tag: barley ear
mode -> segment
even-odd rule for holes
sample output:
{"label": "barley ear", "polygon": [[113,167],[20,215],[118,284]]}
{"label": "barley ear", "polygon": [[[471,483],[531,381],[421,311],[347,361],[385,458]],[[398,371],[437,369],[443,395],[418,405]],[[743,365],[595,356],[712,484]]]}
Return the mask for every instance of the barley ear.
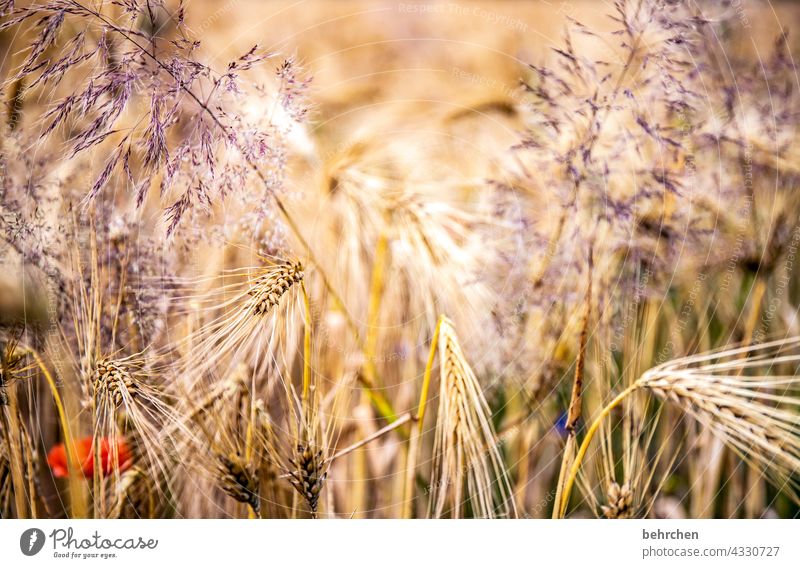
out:
{"label": "barley ear", "polygon": [[450,320],[443,319],[440,325],[439,348],[440,378],[440,403],[435,432],[433,467],[431,486],[430,515],[437,518],[450,514],[456,518],[463,516],[465,503],[469,503],[474,516],[482,518],[508,517],[516,515],[509,480],[500,451],[500,444],[491,422],[491,413],[480,386],[460,347],[456,333]]}

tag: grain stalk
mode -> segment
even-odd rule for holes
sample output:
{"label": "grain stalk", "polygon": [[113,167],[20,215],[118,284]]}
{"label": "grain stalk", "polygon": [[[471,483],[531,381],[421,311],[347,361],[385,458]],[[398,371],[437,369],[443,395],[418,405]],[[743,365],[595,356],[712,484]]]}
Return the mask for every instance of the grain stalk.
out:
{"label": "grain stalk", "polygon": [[[555,503],[560,503],[565,487],[567,473],[572,468],[575,458],[574,454],[575,450],[578,424],[582,413],[583,389],[584,372],[588,334],[588,329],[591,317],[592,295],[593,253],[590,247],[588,263],[588,280],[584,304],[584,311],[580,336],[579,349],[575,366],[575,372],[566,422],[567,440],[564,447],[555,494]],[[559,512],[555,506],[553,512],[553,518],[558,518]]]}
{"label": "grain stalk", "polygon": [[406,465],[403,502],[401,514],[402,518],[411,518],[415,499],[414,492],[419,447],[423,432],[425,415],[432,374],[433,366],[437,351],[441,327],[446,320],[446,316],[441,315],[434,330],[427,362],[425,367],[415,419],[417,426],[412,432],[409,439],[408,458]]}
{"label": "grain stalk", "polygon": [[376,247],[375,256],[371,279],[367,318],[367,331],[364,343],[364,351],[366,376],[371,384],[379,386],[378,374],[375,362],[378,338],[378,331],[380,319],[380,309],[384,286],[384,274],[388,260],[388,250],[389,240],[383,232],[379,237]]}
{"label": "grain stalk", "polygon": [[84,502],[81,497],[83,493],[81,485],[82,479],[81,470],[77,456],[72,432],[62,399],[55,381],[48,368],[36,350],[26,346],[25,351],[31,355],[46,381],[57,410],[60,428],[64,439],[68,468],[71,505],[71,511],[73,518],[87,518],[87,513]]}

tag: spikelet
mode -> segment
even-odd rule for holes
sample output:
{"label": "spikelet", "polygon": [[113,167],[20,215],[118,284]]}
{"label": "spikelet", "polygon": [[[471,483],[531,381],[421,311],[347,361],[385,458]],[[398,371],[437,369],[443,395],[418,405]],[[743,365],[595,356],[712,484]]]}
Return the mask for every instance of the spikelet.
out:
{"label": "spikelet", "polygon": [[292,463],[293,468],[289,480],[292,485],[305,499],[313,518],[317,516],[319,498],[327,475],[327,464],[322,450],[314,447],[310,444],[298,444]]}
{"label": "spikelet", "polygon": [[247,464],[245,459],[237,453],[232,453],[226,456],[221,454],[217,456],[218,466],[218,481],[220,486],[229,496],[238,501],[249,505],[256,514],[260,513],[259,480],[255,470]]}
{"label": "spikelet", "polygon": [[627,482],[621,486],[615,482],[612,482],[607,489],[607,504],[600,507],[604,516],[609,519],[624,519],[633,517],[633,495],[630,487]]}
{"label": "spikelet", "polygon": [[120,407],[127,397],[132,397],[136,395],[138,389],[132,376],[125,367],[121,364],[112,360],[103,360],[96,365],[92,379],[95,398],[107,398],[116,407]]}
{"label": "spikelet", "polygon": [[439,351],[440,365],[440,401],[435,433],[433,468],[431,488],[430,515],[439,518],[449,513],[455,518],[463,517],[463,506],[468,502],[475,517],[488,518],[515,516],[515,512],[508,476],[504,466],[497,438],[490,420],[490,410],[474,373],[465,359],[451,322],[445,318],[440,323]]}
{"label": "spikelet", "polygon": [[[316,238],[321,246],[335,245],[326,256],[337,261],[326,270],[335,278],[333,287],[343,292],[346,306],[360,306],[369,293],[370,277],[377,263],[386,263],[380,313],[385,337],[394,326],[407,330],[417,326],[419,335],[423,335],[435,325],[441,312],[448,313],[469,338],[481,327],[498,300],[494,282],[489,281],[501,252],[513,247],[513,228],[476,204],[467,207],[454,205],[435,192],[436,198],[405,177],[409,172],[396,167],[409,158],[409,146],[376,135],[360,139],[327,156],[319,208],[313,216],[325,220],[315,228],[321,232]],[[382,239],[386,239],[388,251],[384,260],[377,255]],[[412,324],[404,310],[416,315]]]}
{"label": "spikelet", "polygon": [[15,379],[20,378],[24,378],[26,374],[26,369],[23,363],[24,358],[17,346],[15,341],[9,341],[4,339],[0,344],[0,406],[4,406],[9,404],[9,397],[7,389],[10,388]]}
{"label": "spikelet", "polygon": [[[598,449],[592,460],[595,467],[582,467],[578,479],[584,497],[597,517],[612,518],[647,518],[655,501],[679,456],[678,450],[683,441],[676,436],[658,437],[662,405],[643,392],[630,393],[619,413],[608,417],[600,423]],[[647,363],[636,357],[618,358],[612,353],[605,353],[597,346],[599,356],[604,364],[591,370],[592,380],[590,386],[598,392],[592,399],[611,400],[614,383],[629,386],[637,380]],[[648,302],[643,309],[643,323],[626,332],[622,352],[626,354],[653,350],[654,335],[646,333],[656,316],[656,311]]]}
{"label": "spikelet", "polygon": [[272,459],[284,473],[289,483],[302,497],[312,518],[318,518],[319,501],[328,473],[332,421],[328,423],[328,429],[322,423],[321,402],[315,387],[306,402],[297,413],[290,411],[288,429],[295,441],[294,445],[287,453],[283,453],[273,446],[267,447]]}
{"label": "spikelet", "polygon": [[251,307],[253,313],[259,315],[267,314],[278,305],[281,299],[292,286],[300,282],[303,278],[303,267],[298,261],[285,261],[275,266],[273,270],[267,272],[257,277],[252,288],[247,292],[252,296]]}
{"label": "spikelet", "polygon": [[198,432],[198,436],[186,436],[184,452],[189,456],[190,468],[200,470],[205,474],[180,487],[184,499],[190,498],[196,515],[209,516],[207,506],[218,512],[224,506],[227,515],[236,516],[242,508],[227,501],[222,505],[218,497],[220,492],[234,500],[249,506],[251,513],[258,516],[261,511],[259,467],[261,462],[261,457],[256,440],[261,440],[257,424],[253,422],[252,403],[259,409],[263,403],[251,400],[248,377],[251,370],[241,364],[234,372],[217,383],[213,390],[203,394],[199,399],[195,396],[185,411],[183,420],[187,430]]}

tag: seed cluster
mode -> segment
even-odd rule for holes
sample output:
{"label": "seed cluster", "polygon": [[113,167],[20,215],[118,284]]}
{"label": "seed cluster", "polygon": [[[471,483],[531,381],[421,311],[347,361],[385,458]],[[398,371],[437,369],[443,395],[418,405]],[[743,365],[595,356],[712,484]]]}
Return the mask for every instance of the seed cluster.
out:
{"label": "seed cluster", "polygon": [[629,484],[626,483],[621,486],[615,482],[611,482],[608,491],[608,504],[601,507],[604,517],[611,519],[626,519],[633,517],[633,496]]}
{"label": "seed cluster", "polygon": [[443,362],[443,372],[444,384],[448,390],[447,391],[454,402],[452,406],[452,419],[449,421],[454,431],[458,434],[461,421],[461,415],[460,402],[465,399],[464,389],[462,385],[463,378],[465,375],[463,367],[457,353],[453,350],[453,342],[445,340],[445,356]]}
{"label": "seed cluster", "polygon": [[321,450],[315,450],[308,445],[298,444],[296,456],[293,461],[294,471],[290,473],[290,481],[295,489],[305,498],[313,515],[316,515],[320,493],[327,475],[327,470]]}
{"label": "seed cluster", "polygon": [[229,496],[238,501],[247,504],[258,514],[260,510],[259,489],[259,481],[254,471],[246,465],[245,461],[239,454],[233,453],[228,456],[218,455],[219,464],[220,486]]}
{"label": "seed cluster", "polygon": [[93,377],[93,385],[96,398],[107,398],[112,401],[116,407],[121,406],[124,400],[124,395],[126,391],[129,396],[135,396],[138,390],[134,378],[125,368],[122,364],[113,361],[105,360],[99,363],[95,369]]}
{"label": "seed cluster", "polygon": [[302,265],[296,261],[286,261],[258,278],[256,284],[250,293],[253,297],[251,303],[253,313],[260,315],[267,314],[279,303],[282,296],[295,284],[300,282],[304,277]]}

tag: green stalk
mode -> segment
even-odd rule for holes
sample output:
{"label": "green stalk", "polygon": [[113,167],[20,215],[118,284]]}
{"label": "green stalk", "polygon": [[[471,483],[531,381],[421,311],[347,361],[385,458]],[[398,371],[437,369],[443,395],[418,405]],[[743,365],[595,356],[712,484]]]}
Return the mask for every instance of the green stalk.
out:
{"label": "green stalk", "polygon": [[312,317],[309,298],[305,286],[301,281],[301,288],[304,305],[305,315],[306,320],[304,330],[303,357],[304,357],[303,366],[303,378],[302,395],[303,411],[306,413],[311,381],[311,317]]}
{"label": "green stalk", "polygon": [[630,394],[639,388],[639,384],[635,383],[628,387],[616,397],[604,408],[593,422],[588,430],[573,462],[561,494],[555,503],[554,518],[563,518],[566,512],[572,489],[584,457],[593,438],[604,419]]}
{"label": "green stalk", "polygon": [[74,442],[63,402],[54,379],[44,362],[35,350],[28,348],[27,352],[31,354],[46,380],[57,409],[60,425],[64,439],[68,467],[72,518],[86,518],[87,514],[84,502],[80,497],[82,493],[81,483],[82,479],[81,467],[76,456]]}
{"label": "green stalk", "polygon": [[375,360],[377,348],[380,308],[384,284],[384,273],[387,262],[388,240],[385,234],[381,234],[378,239],[376,247],[375,258],[371,279],[367,319],[367,329],[364,347],[365,371],[370,382],[374,385],[378,384],[378,375]]}
{"label": "green stalk", "polygon": [[434,361],[436,355],[441,326],[446,316],[440,316],[432,338],[429,355],[425,369],[416,418],[417,428],[413,429],[409,442],[408,454],[402,511],[402,518],[411,518],[418,453],[424,425],[424,420]]}

